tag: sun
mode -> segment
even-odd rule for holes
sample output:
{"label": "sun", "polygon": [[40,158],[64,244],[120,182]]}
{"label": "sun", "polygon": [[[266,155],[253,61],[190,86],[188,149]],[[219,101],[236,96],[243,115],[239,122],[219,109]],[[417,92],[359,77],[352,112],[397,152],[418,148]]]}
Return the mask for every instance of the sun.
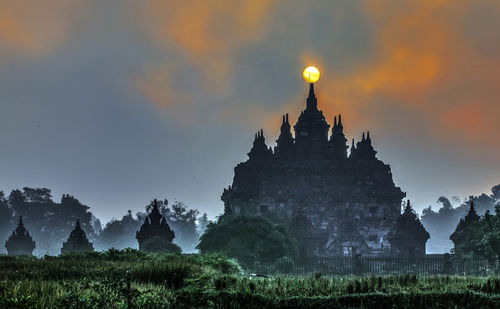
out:
{"label": "sun", "polygon": [[309,66],[304,69],[303,74],[304,80],[309,83],[314,83],[318,80],[320,76],[320,72],[319,71],[316,67],[312,66]]}

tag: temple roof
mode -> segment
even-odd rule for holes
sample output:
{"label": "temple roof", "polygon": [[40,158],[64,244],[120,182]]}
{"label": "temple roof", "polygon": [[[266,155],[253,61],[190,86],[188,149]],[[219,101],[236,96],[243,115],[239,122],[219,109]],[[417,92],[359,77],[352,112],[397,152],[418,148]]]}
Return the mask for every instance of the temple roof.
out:
{"label": "temple roof", "polygon": [[24,226],[22,217],[20,215],[18,225],[9,238],[6,242],[5,245],[8,251],[9,255],[15,255],[22,254],[31,255],[35,247],[35,243],[32,238],[28,231]]}
{"label": "temple roof", "polygon": [[144,222],[141,226],[139,232],[137,230],[136,237],[140,244],[141,242],[154,237],[159,237],[166,240],[170,242],[174,239],[175,233],[171,229],[163,215],[160,212],[157,200],[155,199],[150,213],[146,217]]}
{"label": "temple roof", "polygon": [[271,149],[267,147],[266,143],[265,142],[265,138],[263,134],[263,130],[260,130],[259,132],[255,134],[255,138],[253,144],[253,145],[248,155],[250,159],[268,159],[272,157],[273,153]]}
{"label": "temple roof", "polygon": [[403,213],[397,220],[395,225],[391,231],[388,236],[389,240],[403,239],[408,240],[426,240],[430,238],[430,236],[414,212],[410,204],[410,202],[408,199],[406,207]]}
{"label": "temple roof", "polygon": [[63,243],[63,247],[61,249],[61,253],[81,252],[85,252],[94,251],[93,246],[88,239],[85,233],[81,227],[79,219],[77,219],[74,229],[71,232],[66,242]]}

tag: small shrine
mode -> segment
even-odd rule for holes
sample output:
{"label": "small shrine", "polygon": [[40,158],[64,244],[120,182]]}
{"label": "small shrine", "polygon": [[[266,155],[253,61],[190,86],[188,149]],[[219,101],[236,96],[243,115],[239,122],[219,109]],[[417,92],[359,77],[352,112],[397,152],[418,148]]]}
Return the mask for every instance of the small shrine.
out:
{"label": "small shrine", "polygon": [[154,252],[163,251],[180,252],[180,248],[176,245],[172,243],[175,235],[166,221],[165,217],[161,214],[158,205],[157,200],[155,199],[150,213],[146,217],[139,231],[136,232],[136,238],[139,244],[139,250]]}
{"label": "small shrine", "polygon": [[70,234],[66,242],[63,243],[63,247],[61,249],[61,254],[73,253],[78,252],[93,252],[94,250],[92,243],[88,239],[85,233],[81,227],[79,219],[77,219],[75,227]]}
{"label": "small shrine", "polygon": [[389,241],[391,245],[391,254],[397,256],[405,256],[409,257],[416,256],[424,256],[426,253],[426,243],[430,236],[414,212],[408,199],[405,210],[398,219],[395,225],[388,236]]}
{"label": "small shrine", "polygon": [[17,228],[14,230],[8,240],[6,241],[5,246],[8,252],[8,255],[12,256],[25,255],[32,255],[35,248],[35,242],[32,238],[28,231],[24,226],[22,219],[22,216],[20,216]]}

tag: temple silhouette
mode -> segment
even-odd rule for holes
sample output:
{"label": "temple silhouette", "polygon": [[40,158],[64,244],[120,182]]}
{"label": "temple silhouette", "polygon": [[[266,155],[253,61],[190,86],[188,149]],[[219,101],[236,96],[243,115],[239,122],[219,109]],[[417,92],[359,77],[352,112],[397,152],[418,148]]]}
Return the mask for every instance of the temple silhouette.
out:
{"label": "temple silhouette", "polygon": [[136,239],[138,240],[139,250],[152,252],[165,251],[175,251],[178,247],[174,244],[172,242],[175,237],[175,233],[172,231],[165,218],[160,212],[158,205],[157,200],[155,199],[150,213],[146,217],[140,229],[136,233]]}
{"label": "temple silhouette", "polygon": [[425,229],[410,205],[410,201],[408,199],[404,212],[398,219],[388,236],[389,241],[391,244],[391,251],[392,255],[407,256],[420,256],[425,255],[425,245],[430,236],[430,235]]}
{"label": "temple silhouette", "polygon": [[[413,230],[413,225],[396,230],[398,234],[391,234],[393,238],[403,239],[413,232],[424,238],[423,249],[421,243],[406,244],[405,249],[391,248],[389,234],[393,229],[401,216],[402,200],[406,195],[401,189],[394,184],[390,166],[378,159],[372,144],[370,133],[363,133],[361,140],[348,147],[341,115],[335,118],[331,129],[318,105],[314,90],[314,86],[311,82],[305,110],[301,112],[292,134],[288,114],[283,116],[280,134],[273,149],[267,146],[262,129],[256,135],[247,160],[235,166],[233,184],[224,190],[221,198],[224,203],[224,211],[226,215],[237,215],[241,214],[265,216],[273,222],[289,225],[289,231],[297,237],[302,254],[306,256],[363,255],[389,255],[404,251],[413,255],[425,254],[426,230]],[[400,243],[393,242],[392,247]]]}
{"label": "temple silhouette", "polygon": [[63,243],[61,250],[61,254],[69,253],[86,252],[93,252],[94,250],[92,243],[88,239],[85,233],[81,227],[79,219],[77,219],[75,227],[70,234],[66,242]]}
{"label": "temple silhouette", "polygon": [[5,246],[8,252],[8,255],[12,256],[23,255],[32,255],[33,251],[35,248],[35,243],[32,238],[28,231],[24,226],[23,219],[22,221],[22,216],[20,216],[17,228],[14,230],[8,240],[6,241]]}

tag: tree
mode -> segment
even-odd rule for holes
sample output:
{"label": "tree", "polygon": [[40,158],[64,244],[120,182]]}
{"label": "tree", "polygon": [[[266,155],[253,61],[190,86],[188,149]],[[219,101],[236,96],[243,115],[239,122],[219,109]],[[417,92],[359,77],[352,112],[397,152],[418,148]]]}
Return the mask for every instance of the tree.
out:
{"label": "tree", "polygon": [[8,202],[11,207],[16,207],[21,204],[25,202],[25,198],[20,190],[16,189],[12,191],[11,192],[9,196],[8,201]]}
{"label": "tree", "polygon": [[450,241],[449,237],[455,230],[461,218],[465,217],[468,212],[470,203],[474,203],[477,214],[482,216],[488,210],[493,213],[496,204],[500,202],[500,184],[495,186],[491,190],[491,194],[482,194],[475,196],[470,196],[461,203],[457,197],[459,203],[458,207],[453,208],[449,200],[445,197],[440,197],[438,201],[443,205],[437,212],[432,210],[430,206],[422,211],[421,222],[431,235],[431,237],[427,244],[428,251],[435,252],[445,252],[452,248],[454,244]]}
{"label": "tree", "polygon": [[471,202],[469,212],[465,217],[461,219],[457,226],[455,230],[450,237],[454,244],[452,251],[457,256],[461,258],[467,259],[471,259],[477,256],[477,252],[476,248],[477,244],[480,239],[480,227],[479,223],[480,219],[475,210],[474,204],[475,203]]}
{"label": "tree", "polygon": [[237,258],[239,262],[248,267],[252,265],[256,262],[269,263],[273,263],[282,257],[296,257],[297,253],[297,242],[288,232],[283,226],[273,224],[265,218],[258,216],[247,216],[242,215],[234,217],[228,217],[215,223],[208,224],[206,231],[200,238],[200,242],[197,247],[202,253],[217,252],[221,252],[225,253],[230,257]]}
{"label": "tree", "polygon": [[46,188],[34,188],[24,187],[23,190],[23,195],[25,199],[25,201],[33,203],[52,203],[52,199],[51,190]]}
{"label": "tree", "polygon": [[[5,243],[5,242],[14,228],[15,225],[12,219],[13,213],[11,206],[10,208],[6,199],[3,191],[0,191],[0,243]],[[0,245],[0,252],[6,252],[4,247]]]}
{"label": "tree", "polygon": [[500,202],[500,184],[495,186],[492,189],[492,197]]}
{"label": "tree", "polygon": [[204,214],[198,219],[198,231],[201,236],[205,231],[209,223],[208,216],[206,213],[202,213]]}
{"label": "tree", "polygon": [[73,228],[75,220],[79,219],[82,228],[89,237],[93,239],[96,235],[93,229],[94,220],[88,206],[81,204],[77,199],[70,195],[63,195],[59,204],[52,200],[51,190],[46,188],[34,188],[24,187],[22,191],[16,189],[11,192],[8,199],[8,206],[16,216],[22,215],[26,227],[30,232],[36,242],[35,254],[51,254],[55,255],[59,254],[62,245]]}
{"label": "tree", "polygon": [[475,247],[475,252],[491,261],[499,260],[500,256],[500,205],[497,205],[495,209],[495,215],[491,215],[489,211],[483,216],[479,222],[480,228],[478,232],[478,238],[471,240],[475,242],[479,239],[479,241]]}
{"label": "tree", "polygon": [[474,207],[471,207],[471,210],[467,216],[461,220],[456,229],[456,230],[450,237],[455,244],[454,253],[463,258],[469,258],[481,256],[493,262],[500,258],[500,205],[495,206],[495,215],[491,214],[489,210],[485,213],[483,217],[479,218],[475,214]]}
{"label": "tree", "polygon": [[119,249],[132,248],[139,248],[135,237],[136,233],[139,229],[143,220],[143,216],[137,213],[136,218],[134,218],[130,209],[127,214],[123,216],[121,220],[113,220],[108,222],[95,242],[95,248],[98,250],[105,250],[111,248]]}

